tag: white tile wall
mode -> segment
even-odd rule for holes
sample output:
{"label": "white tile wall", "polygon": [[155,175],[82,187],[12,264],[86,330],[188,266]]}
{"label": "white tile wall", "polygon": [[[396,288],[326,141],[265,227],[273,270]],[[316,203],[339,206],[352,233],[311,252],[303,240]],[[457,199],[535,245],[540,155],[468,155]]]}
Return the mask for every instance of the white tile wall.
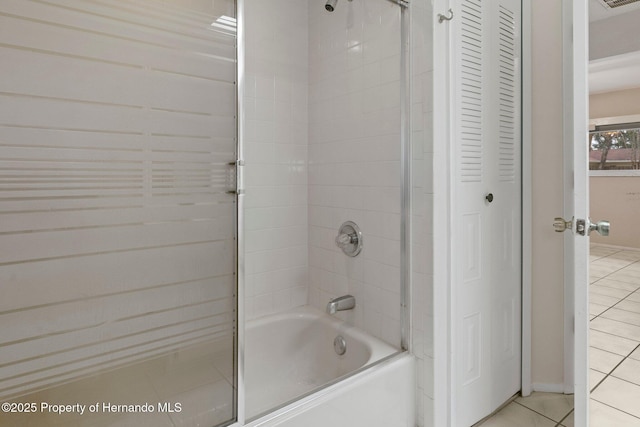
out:
{"label": "white tile wall", "polygon": [[434,156],[433,127],[433,69],[432,50],[433,38],[432,31],[433,19],[432,2],[427,0],[412,0],[411,7],[412,89],[412,109],[411,113],[413,161],[412,168],[413,188],[412,237],[412,258],[413,351],[417,361],[417,388],[416,401],[418,426],[425,427],[433,426],[434,396],[433,307],[433,217],[433,166]]}
{"label": "white tile wall", "polygon": [[[341,2],[334,13],[326,13],[317,2],[310,3],[309,23],[310,71],[309,110],[309,229],[310,303],[323,310],[330,298],[350,293],[356,297],[356,309],[352,312],[339,314],[370,333],[396,346],[400,345],[400,150],[400,7],[385,0]],[[350,258],[334,245],[334,240],[340,225],[347,220],[355,221],[363,231],[364,249],[358,257]]]}
{"label": "white tile wall", "polygon": [[308,236],[307,185],[307,111],[308,99],[307,2],[284,0],[247,0],[245,4],[246,21],[246,84],[244,96],[245,128],[245,195],[246,295],[246,315],[247,319],[282,311],[307,303],[308,262],[307,257]]}
{"label": "white tile wall", "polygon": [[[333,14],[326,13],[318,0],[247,0],[247,51],[253,55],[247,59],[248,85],[245,100],[247,107],[246,151],[247,223],[247,306],[249,318],[290,308],[307,302],[323,310],[329,298],[349,293],[357,296],[356,310],[337,314],[396,346],[400,338],[399,270],[400,260],[400,83],[400,14],[398,6],[385,0],[341,1]],[[417,422],[419,426],[433,426],[433,314],[432,215],[433,197],[432,170],[435,149],[432,138],[432,30],[433,14],[430,0],[411,0],[412,92],[413,211],[412,220],[413,351],[417,361]],[[347,258],[333,243],[340,223],[352,219],[363,229],[365,246],[360,257]]]}

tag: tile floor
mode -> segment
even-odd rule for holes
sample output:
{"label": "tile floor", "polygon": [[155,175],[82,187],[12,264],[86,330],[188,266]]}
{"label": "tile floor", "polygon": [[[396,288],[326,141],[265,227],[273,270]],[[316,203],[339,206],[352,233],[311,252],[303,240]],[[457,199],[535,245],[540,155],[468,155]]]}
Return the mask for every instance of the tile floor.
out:
{"label": "tile floor", "polygon": [[[640,250],[629,250],[599,245],[592,245],[590,259],[590,313],[591,317],[590,346],[590,376],[591,388],[590,417],[592,427],[640,427]],[[534,393],[526,398],[518,397],[492,417],[482,423],[481,427],[573,427],[573,396],[548,393]]]}

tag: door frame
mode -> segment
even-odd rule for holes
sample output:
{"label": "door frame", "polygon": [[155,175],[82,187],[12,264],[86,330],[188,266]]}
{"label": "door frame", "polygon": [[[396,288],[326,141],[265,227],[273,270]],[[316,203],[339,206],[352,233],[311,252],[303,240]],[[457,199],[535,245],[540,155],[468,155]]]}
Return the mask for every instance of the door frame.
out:
{"label": "door frame", "polygon": [[[434,0],[432,17],[433,33],[433,61],[434,65],[433,78],[433,139],[444,143],[434,144],[433,163],[433,224],[439,225],[433,227],[433,323],[434,355],[433,426],[450,426],[452,402],[451,388],[451,347],[452,331],[450,315],[451,311],[451,289],[449,285],[451,276],[451,246],[450,242],[451,228],[451,171],[449,166],[451,161],[450,151],[448,147],[450,139],[450,118],[451,98],[449,66],[450,62],[450,42],[448,21],[438,19],[438,14],[447,15],[450,5],[448,0]],[[425,417],[429,417],[425,404]]]}
{"label": "door frame", "polygon": [[[564,215],[566,219],[573,217],[588,220],[589,216],[589,197],[588,152],[587,147],[589,116],[588,68],[589,54],[589,11],[588,4],[582,0],[564,0],[563,5],[562,29],[563,33],[563,59],[564,163]],[[574,425],[589,425],[589,402],[590,396],[589,377],[589,285],[589,235],[578,235],[574,223],[572,233],[565,231],[564,244],[565,325],[564,327],[565,347],[564,371],[565,375],[564,393],[574,393]]]}
{"label": "door frame", "polygon": [[521,355],[522,359],[521,380],[521,392],[523,396],[528,396],[533,392],[532,379],[532,257],[533,224],[532,187],[532,70],[532,0],[522,0],[522,15],[521,19],[522,25],[522,116],[522,161],[522,251],[522,312]]}
{"label": "door frame", "polygon": [[[433,141],[444,141],[448,143],[434,144],[433,175],[433,224],[438,224],[433,229],[433,338],[434,342],[433,381],[433,423],[437,426],[450,426],[452,406],[452,370],[454,365],[451,360],[453,333],[451,275],[452,261],[451,229],[453,225],[451,219],[453,210],[451,192],[453,181],[451,174],[452,155],[449,149],[451,138],[451,116],[450,59],[451,43],[448,21],[439,19],[439,14],[447,15],[451,5],[449,0],[433,0],[433,101],[435,106],[433,116]],[[533,0],[522,0],[521,11],[522,50],[521,139],[522,224],[521,249],[522,265],[521,356],[522,360],[521,387],[523,395],[528,396],[532,390],[531,366],[532,284],[531,268],[532,262],[532,165],[531,161],[532,143],[532,87],[531,83],[532,31],[531,13]]]}
{"label": "door frame", "polygon": [[[451,179],[448,167],[452,159],[446,147],[436,148],[434,156],[434,224],[439,224],[434,229],[434,399],[433,419],[436,426],[449,426],[451,421],[451,306],[452,302],[450,289],[451,247],[449,240],[451,224],[450,217],[452,210],[450,197]],[[532,27],[532,10],[533,0],[522,0],[522,204],[522,393],[525,397],[533,391],[532,378],[532,217]],[[571,275],[565,278],[566,297],[565,306],[565,350],[565,371],[568,373],[563,390],[575,392],[575,425],[588,425],[588,409],[589,393],[587,377],[588,371],[588,316],[587,289],[576,288],[574,269],[576,264],[572,261],[565,264],[565,272],[571,269]],[[586,90],[588,51],[588,6],[580,0],[566,0],[562,3],[570,6],[563,18],[564,52],[578,52],[578,57],[570,57],[571,73],[564,75],[566,84],[576,84],[573,73],[577,70],[585,91],[577,96],[582,96],[579,111],[572,110],[564,118],[573,135],[579,135],[588,128],[588,98]],[[433,17],[434,57],[434,104],[440,108],[434,108],[434,141],[450,141],[449,62],[449,41],[448,26],[438,24],[438,13],[445,13],[449,8],[449,0],[435,0]],[[565,164],[565,175],[569,181],[568,174],[573,165]],[[567,234],[565,243],[576,242],[575,238]],[[574,46],[569,43],[571,39],[579,40],[579,46]],[[565,198],[572,197],[572,193],[567,191]],[[587,212],[574,212],[580,216]]]}

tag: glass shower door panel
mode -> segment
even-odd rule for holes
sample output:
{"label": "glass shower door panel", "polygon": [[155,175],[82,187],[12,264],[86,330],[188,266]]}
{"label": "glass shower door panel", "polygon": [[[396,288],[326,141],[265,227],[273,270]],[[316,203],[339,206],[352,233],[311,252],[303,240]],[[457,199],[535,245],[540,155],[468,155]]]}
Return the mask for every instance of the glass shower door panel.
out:
{"label": "glass shower door panel", "polygon": [[156,0],[1,0],[0,5],[0,311],[0,402],[9,402],[8,411],[0,412],[0,425],[104,425],[173,426],[188,422],[211,426],[235,420],[236,240],[235,160],[236,156],[236,34],[234,1]]}

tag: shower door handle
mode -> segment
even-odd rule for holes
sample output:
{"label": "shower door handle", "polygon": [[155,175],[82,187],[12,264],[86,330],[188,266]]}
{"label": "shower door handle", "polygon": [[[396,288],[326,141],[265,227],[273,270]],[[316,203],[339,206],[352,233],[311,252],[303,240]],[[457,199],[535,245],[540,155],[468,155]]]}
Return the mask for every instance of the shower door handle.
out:
{"label": "shower door handle", "polygon": [[244,194],[244,190],[242,189],[241,182],[242,176],[241,169],[244,165],[244,160],[237,160],[226,164],[229,166],[225,179],[227,188],[230,188],[224,193],[229,194],[239,195]]}

